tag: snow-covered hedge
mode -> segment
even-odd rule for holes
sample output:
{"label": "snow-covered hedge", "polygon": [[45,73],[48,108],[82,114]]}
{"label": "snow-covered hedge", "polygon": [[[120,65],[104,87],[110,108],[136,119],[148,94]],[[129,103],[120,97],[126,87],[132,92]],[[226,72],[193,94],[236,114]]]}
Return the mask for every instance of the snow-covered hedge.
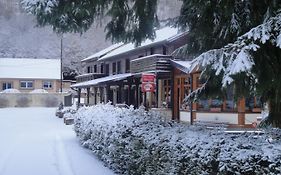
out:
{"label": "snow-covered hedge", "polygon": [[[159,117],[156,113],[147,113],[142,109],[134,110],[133,108],[127,109],[115,108],[109,104],[79,109],[75,116],[75,130],[83,146],[90,149],[109,167],[120,174],[281,174],[281,144],[280,140],[271,137],[267,134],[260,136],[249,134],[240,134],[232,135],[217,131],[206,130],[199,127],[190,127],[181,124],[170,122],[166,122]],[[278,130],[273,137],[280,137]]]}

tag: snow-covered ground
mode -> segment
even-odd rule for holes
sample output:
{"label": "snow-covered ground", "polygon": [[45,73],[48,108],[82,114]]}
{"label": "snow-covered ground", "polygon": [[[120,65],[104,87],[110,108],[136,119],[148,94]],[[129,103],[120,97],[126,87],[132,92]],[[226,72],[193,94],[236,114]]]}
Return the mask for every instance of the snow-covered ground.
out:
{"label": "snow-covered ground", "polygon": [[0,175],[83,175],[109,175],[114,173],[103,165],[90,151],[83,148],[80,145],[71,126],[64,125],[61,119],[55,117],[55,108],[6,108],[0,110]]}

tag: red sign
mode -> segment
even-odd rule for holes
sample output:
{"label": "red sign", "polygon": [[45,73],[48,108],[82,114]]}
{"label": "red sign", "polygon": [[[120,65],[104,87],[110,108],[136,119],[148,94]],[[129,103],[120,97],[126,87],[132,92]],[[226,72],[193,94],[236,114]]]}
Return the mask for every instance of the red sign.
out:
{"label": "red sign", "polygon": [[155,74],[142,74],[142,82],[154,82],[155,80],[155,76],[156,78]]}
{"label": "red sign", "polygon": [[155,78],[156,78],[155,74],[142,74],[142,92],[154,92],[155,90]]}
{"label": "red sign", "polygon": [[155,90],[155,83],[151,83],[149,82],[147,83],[143,82],[141,88],[142,88],[142,92],[154,92]]}

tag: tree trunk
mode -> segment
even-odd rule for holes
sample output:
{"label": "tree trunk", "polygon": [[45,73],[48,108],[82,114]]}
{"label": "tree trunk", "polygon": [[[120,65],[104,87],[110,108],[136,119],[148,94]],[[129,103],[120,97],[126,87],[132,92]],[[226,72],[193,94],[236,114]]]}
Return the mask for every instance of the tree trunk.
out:
{"label": "tree trunk", "polygon": [[281,93],[280,89],[277,88],[275,92],[275,96],[270,99],[269,100],[269,113],[268,120],[270,124],[272,124],[273,127],[281,128]]}

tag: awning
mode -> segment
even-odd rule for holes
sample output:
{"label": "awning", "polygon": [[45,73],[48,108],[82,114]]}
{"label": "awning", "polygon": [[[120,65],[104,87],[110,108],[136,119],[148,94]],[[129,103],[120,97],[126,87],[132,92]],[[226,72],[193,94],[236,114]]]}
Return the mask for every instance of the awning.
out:
{"label": "awning", "polygon": [[92,80],[79,83],[72,85],[71,84],[71,88],[86,88],[88,87],[97,85],[102,83],[111,82],[109,81],[114,82],[126,79],[127,78],[132,76],[134,75],[130,73],[126,73],[124,74],[120,74],[107,76],[105,77],[99,78]]}
{"label": "awning", "polygon": [[188,74],[190,73],[191,65],[191,61],[181,61],[169,60],[171,61],[171,65],[176,68],[182,71],[183,72],[187,73]]}

